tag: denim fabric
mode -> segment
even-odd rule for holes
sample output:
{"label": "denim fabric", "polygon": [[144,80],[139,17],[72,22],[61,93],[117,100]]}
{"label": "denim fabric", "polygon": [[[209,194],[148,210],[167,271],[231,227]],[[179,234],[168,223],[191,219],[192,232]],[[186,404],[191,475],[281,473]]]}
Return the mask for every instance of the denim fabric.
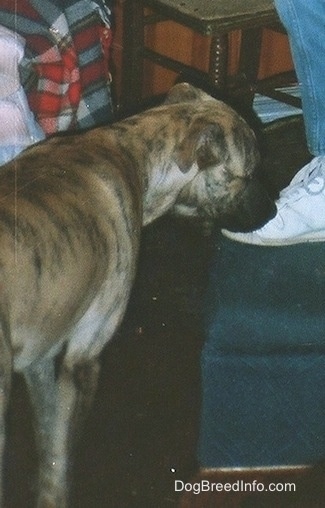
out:
{"label": "denim fabric", "polygon": [[241,244],[222,237],[216,240],[215,253],[205,305],[206,312],[205,329],[206,341],[201,356],[202,380],[202,413],[199,446],[199,462],[202,467],[246,467],[313,464],[325,457],[325,243],[305,244],[281,247],[263,247]]}
{"label": "denim fabric", "polygon": [[325,154],[325,28],[325,0],[275,0],[275,5],[282,21],[288,33],[294,62],[298,78],[301,84],[302,101],[308,146],[311,153],[316,156]]}

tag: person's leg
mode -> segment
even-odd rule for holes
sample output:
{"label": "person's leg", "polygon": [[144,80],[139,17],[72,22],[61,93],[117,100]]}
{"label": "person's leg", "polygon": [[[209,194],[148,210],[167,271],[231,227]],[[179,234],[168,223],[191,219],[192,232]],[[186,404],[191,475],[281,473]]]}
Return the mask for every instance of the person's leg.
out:
{"label": "person's leg", "polygon": [[289,38],[296,71],[301,87],[304,119],[308,146],[310,153],[315,156],[310,163],[298,172],[288,187],[281,192],[277,205],[277,213],[275,217],[259,230],[248,233],[234,233],[223,230],[224,235],[241,242],[259,245],[285,245],[303,242],[325,241],[325,78],[325,0],[274,0],[280,17],[287,31]]}
{"label": "person's leg", "polygon": [[308,146],[312,155],[325,155],[325,35],[325,0],[275,0],[275,5],[282,22],[288,33],[292,54],[297,75],[301,87],[303,111]]}

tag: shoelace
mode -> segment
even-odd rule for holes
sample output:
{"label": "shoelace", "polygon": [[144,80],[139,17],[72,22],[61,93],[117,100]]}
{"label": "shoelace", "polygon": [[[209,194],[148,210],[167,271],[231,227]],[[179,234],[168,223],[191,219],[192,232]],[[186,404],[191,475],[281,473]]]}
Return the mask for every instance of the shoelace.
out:
{"label": "shoelace", "polygon": [[[280,192],[280,199],[288,200],[289,197],[300,194],[303,192],[311,195],[315,195],[319,194],[323,192],[325,188],[325,172],[324,167],[323,160],[320,160],[311,170],[309,166],[307,166],[303,176],[297,180],[296,182],[294,178],[289,186]],[[318,188],[312,189],[313,183]],[[323,185],[319,186],[320,181]]]}

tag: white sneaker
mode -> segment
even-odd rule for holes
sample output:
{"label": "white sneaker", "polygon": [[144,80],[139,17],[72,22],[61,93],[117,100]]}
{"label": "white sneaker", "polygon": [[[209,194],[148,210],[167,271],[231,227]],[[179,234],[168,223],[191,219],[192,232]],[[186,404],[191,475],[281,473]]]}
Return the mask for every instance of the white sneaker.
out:
{"label": "white sneaker", "polygon": [[298,172],[287,187],[282,191],[276,204],[277,208],[277,212],[276,216],[261,228],[252,232],[244,233],[236,233],[226,230],[221,231],[228,238],[244,243],[266,246],[281,246],[307,242],[318,242],[325,241],[325,156],[320,156],[315,158]]}

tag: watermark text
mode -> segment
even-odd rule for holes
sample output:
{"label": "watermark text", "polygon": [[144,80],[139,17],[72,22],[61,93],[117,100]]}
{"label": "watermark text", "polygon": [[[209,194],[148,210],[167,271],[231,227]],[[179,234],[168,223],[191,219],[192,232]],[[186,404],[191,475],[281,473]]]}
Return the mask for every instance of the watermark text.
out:
{"label": "watermark text", "polygon": [[194,494],[199,494],[203,492],[273,492],[277,493],[282,492],[296,492],[296,484],[292,482],[282,483],[271,483],[265,484],[256,480],[250,482],[239,480],[232,482],[211,482],[211,481],[202,479],[201,481],[191,483],[180,480],[175,480],[175,492],[191,492]]}

